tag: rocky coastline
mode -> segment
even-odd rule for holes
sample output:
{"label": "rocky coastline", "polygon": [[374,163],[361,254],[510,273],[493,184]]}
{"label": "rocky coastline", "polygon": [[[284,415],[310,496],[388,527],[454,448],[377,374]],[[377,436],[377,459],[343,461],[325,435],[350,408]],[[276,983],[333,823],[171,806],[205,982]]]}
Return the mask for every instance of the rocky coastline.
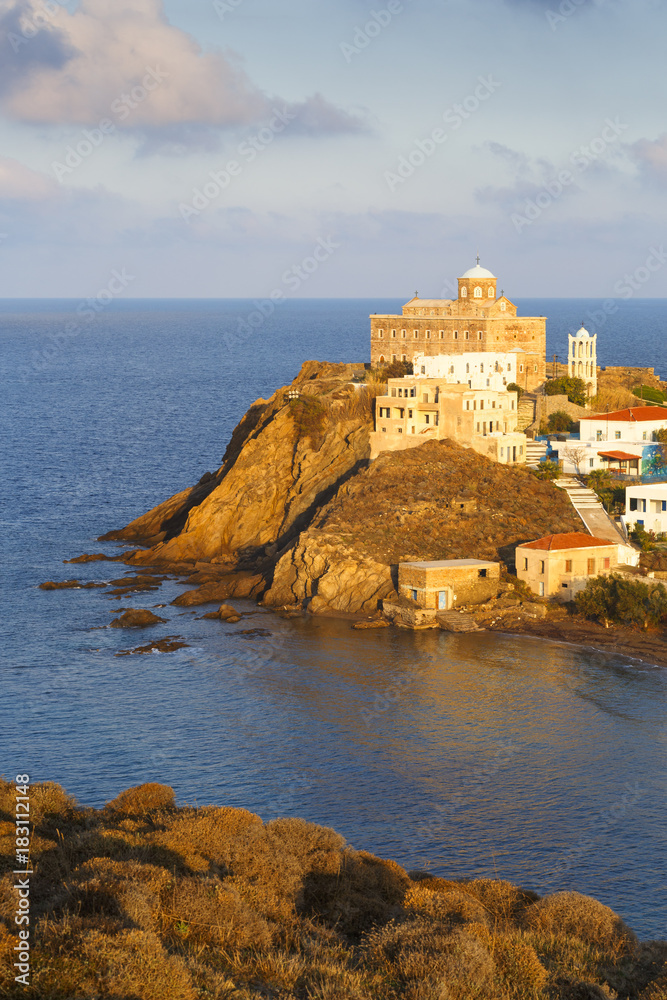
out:
{"label": "rocky coastline", "polygon": [[[189,586],[173,603],[182,607],[223,604],[233,598],[249,598],[282,614],[310,614],[348,617],[360,627],[383,627],[382,601],[398,601],[396,572],[399,561],[475,557],[499,561],[511,570],[515,544],[552,532],[579,530],[580,522],[565,495],[548,482],[541,482],[525,468],[501,466],[450,441],[430,442],[405,452],[385,453],[371,463],[369,435],[373,428],[373,399],[383,391],[382,383],[369,382],[363,365],[330,364],[308,361],[291,384],[253,403],[234,431],[219,468],[123,527],[103,535],[99,541],[131,544],[131,549],[116,555],[92,554],[69,560],[73,564],[106,559],[127,564],[135,575],[112,581],[114,597],[157,589],[165,576],[177,577]],[[497,600],[486,606],[467,609],[481,629],[531,635],[606,649],[667,666],[667,643],[663,634],[649,634],[621,627],[606,629],[524,593],[507,571]],[[41,585],[46,589],[88,586],[72,580]]]}

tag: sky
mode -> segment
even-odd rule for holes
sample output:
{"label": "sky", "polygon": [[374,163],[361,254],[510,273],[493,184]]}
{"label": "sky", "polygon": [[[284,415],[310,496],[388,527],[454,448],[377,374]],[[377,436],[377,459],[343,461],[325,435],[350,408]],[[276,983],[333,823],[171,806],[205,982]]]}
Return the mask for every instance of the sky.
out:
{"label": "sky", "polygon": [[478,253],[509,297],[667,297],[666,207],[667,163],[664,39],[667,35],[667,4],[659,0],[340,0],[0,0],[0,297],[90,297],[105,287],[124,297],[405,297],[449,297]]}

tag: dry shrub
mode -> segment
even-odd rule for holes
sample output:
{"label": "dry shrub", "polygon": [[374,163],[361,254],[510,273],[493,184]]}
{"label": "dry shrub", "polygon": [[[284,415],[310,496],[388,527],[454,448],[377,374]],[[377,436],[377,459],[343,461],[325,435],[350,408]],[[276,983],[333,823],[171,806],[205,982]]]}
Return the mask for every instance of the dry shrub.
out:
{"label": "dry shrub", "polygon": [[477,900],[465,892],[454,890],[450,892],[434,891],[424,887],[420,884],[409,889],[405,898],[404,905],[407,910],[423,917],[453,923],[469,923],[475,921],[482,923],[488,922],[489,914],[485,907]]}
{"label": "dry shrub", "polygon": [[261,829],[262,821],[258,816],[245,810],[228,807],[213,807],[199,810],[190,809],[185,810],[178,814],[168,826],[166,830],[156,835],[155,840],[166,849],[181,857],[191,871],[208,871],[213,863],[220,871],[228,869],[231,852],[231,844],[250,827],[255,826]]}
{"label": "dry shrub", "polygon": [[492,932],[486,925],[476,924],[465,928],[468,932],[476,937],[487,947],[495,962],[503,1000],[539,1000],[549,977],[534,948],[523,936],[520,932]]}
{"label": "dry shrub", "polygon": [[121,862],[105,858],[94,858],[81,866],[73,873],[70,891],[71,895],[70,906],[84,916],[96,913],[118,916],[122,921],[147,930],[155,930],[161,906],[161,896],[173,881],[169,872],[158,866],[131,861]]}
{"label": "dry shrub", "polygon": [[369,958],[380,968],[386,968],[402,982],[436,980],[440,976],[452,1000],[471,1000],[476,997],[491,998],[496,995],[493,991],[495,964],[488,950],[479,939],[458,928],[453,929],[446,924],[418,919],[400,923],[392,921],[383,928],[368,935],[366,942]]}
{"label": "dry shrub", "polygon": [[523,923],[529,929],[558,936],[575,937],[588,944],[608,949],[613,953],[630,950],[636,943],[635,935],[611,909],[596,900],[578,893],[569,891],[550,895],[528,907],[523,916]]}
{"label": "dry shrub", "polygon": [[667,1000],[667,970],[646,987],[639,996],[639,1000]]}
{"label": "dry shrub", "polygon": [[168,926],[171,939],[177,942],[184,939],[190,944],[212,945],[227,950],[252,948],[257,951],[267,951],[273,942],[272,927],[246,903],[234,887],[217,879],[186,878],[178,880],[166,905],[162,922]]}
{"label": "dry shrub", "polygon": [[459,882],[433,877],[429,877],[419,880],[419,887],[440,894],[463,893],[478,901],[482,906],[487,915],[495,920],[513,921],[530,905],[540,899],[537,894],[520,889],[505,881],[485,878]]}
{"label": "dry shrub", "polygon": [[100,970],[100,984],[105,994],[135,1000],[196,1000],[197,994],[182,958],[168,954],[155,935],[139,930],[128,930],[113,937],[95,932],[86,935],[82,942],[83,952],[96,963]]}
{"label": "dry shrub", "polygon": [[344,852],[338,873],[316,873],[309,878],[304,895],[304,910],[317,914],[330,925],[335,925],[342,933],[356,937],[374,924],[384,924],[399,913],[405,894],[411,883],[406,871],[394,862],[382,860],[369,853],[349,849]]}
{"label": "dry shrub", "polygon": [[153,811],[174,808],[175,804],[175,793],[171,787],[155,783],[146,783],[129,789],[122,792],[106,805],[106,809],[114,813],[131,816],[142,816]]}

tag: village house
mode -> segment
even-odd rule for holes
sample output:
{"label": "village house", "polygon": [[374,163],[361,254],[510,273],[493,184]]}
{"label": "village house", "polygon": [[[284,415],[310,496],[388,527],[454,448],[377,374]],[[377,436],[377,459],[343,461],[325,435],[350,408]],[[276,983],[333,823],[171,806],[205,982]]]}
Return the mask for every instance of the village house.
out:
{"label": "village house", "polygon": [[657,430],[667,429],[667,409],[661,407],[637,406],[607,413],[580,418],[580,439],[571,439],[566,442],[554,442],[553,448],[566,473],[586,474],[596,469],[607,469],[621,475],[640,475],[648,471],[660,451],[660,445],[655,442],[654,435]]}
{"label": "village house", "polygon": [[434,561],[409,561],[400,563],[398,567],[398,586],[399,602],[383,601],[383,612],[388,617],[414,627],[434,625],[438,612],[452,610],[457,606],[482,603],[497,596],[500,582],[500,563],[469,558]]}
{"label": "village house", "polygon": [[466,384],[443,384],[443,379],[409,376],[404,378],[389,379],[386,394],[377,398],[375,431],[370,434],[372,459],[384,451],[402,450],[422,444],[427,440],[452,439],[501,464],[520,464],[526,461],[526,436],[517,431],[517,393],[487,389],[472,389]]}
{"label": "village house", "polygon": [[517,579],[524,581],[536,595],[543,597],[552,597],[564,601],[572,600],[577,593],[584,588],[591,577],[612,574],[622,560],[621,545],[583,533],[554,534],[517,546],[515,553]]}
{"label": "village house", "polygon": [[667,533],[667,483],[651,485],[635,485],[626,487],[625,491],[626,499],[626,514],[621,518],[630,532],[638,524],[647,531],[653,531],[657,534]]}
{"label": "village house", "polygon": [[502,293],[497,295],[497,278],[482,266],[478,264],[464,273],[458,280],[458,299],[420,299],[418,295],[403,306],[402,315],[383,314],[371,316],[371,363],[373,367],[387,365],[394,361],[406,361],[414,364],[415,356],[455,355],[473,352],[507,354],[515,351],[516,365],[514,381],[524,389],[531,390],[545,381],[546,373],[546,319],[542,317],[518,317],[516,306]]}
{"label": "village house", "polygon": [[490,389],[501,392],[509,383],[513,383],[518,372],[519,366],[518,356],[521,352],[512,351],[507,353],[483,352],[467,352],[460,354],[445,354],[434,356],[416,353],[413,357],[414,377],[437,378],[448,384],[463,384],[475,389]]}

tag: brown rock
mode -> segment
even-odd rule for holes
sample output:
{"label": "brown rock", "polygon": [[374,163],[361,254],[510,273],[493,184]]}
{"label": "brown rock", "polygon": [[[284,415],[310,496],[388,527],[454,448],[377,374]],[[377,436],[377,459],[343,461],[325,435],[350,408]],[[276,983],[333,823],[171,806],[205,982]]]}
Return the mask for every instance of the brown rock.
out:
{"label": "brown rock", "polygon": [[84,584],[76,580],[58,582],[48,581],[40,585],[40,589],[49,591],[67,589],[96,589],[106,587],[107,583],[101,583],[89,582]]}
{"label": "brown rock", "polygon": [[259,595],[265,587],[264,579],[261,574],[254,574],[247,572],[235,574],[227,574],[219,581],[204,584],[197,589],[186,591],[170,603],[177,606],[190,607],[222,601],[230,597],[254,597]]}
{"label": "brown rock", "polygon": [[241,616],[238,613],[231,605],[222,604],[217,611],[208,613],[202,616],[203,619],[213,619],[220,620],[231,623],[237,623],[242,620]]}
{"label": "brown rock", "polygon": [[115,620],[111,623],[110,627],[115,628],[140,627],[146,627],[166,622],[166,620],[157,616],[150,611],[145,609],[132,609],[125,612],[120,618]]}
{"label": "brown rock", "polygon": [[148,654],[156,652],[171,652],[181,648],[188,648],[189,644],[183,641],[181,636],[175,636],[164,638],[134,649],[120,651],[114,655],[118,657],[124,656]]}
{"label": "brown rock", "polygon": [[547,608],[545,605],[537,603],[524,602],[521,607],[522,611],[536,618],[547,618]]}
{"label": "brown rock", "polygon": [[352,628],[357,630],[372,629],[379,629],[389,627],[391,623],[384,619],[375,619],[371,620],[354,622]]}

